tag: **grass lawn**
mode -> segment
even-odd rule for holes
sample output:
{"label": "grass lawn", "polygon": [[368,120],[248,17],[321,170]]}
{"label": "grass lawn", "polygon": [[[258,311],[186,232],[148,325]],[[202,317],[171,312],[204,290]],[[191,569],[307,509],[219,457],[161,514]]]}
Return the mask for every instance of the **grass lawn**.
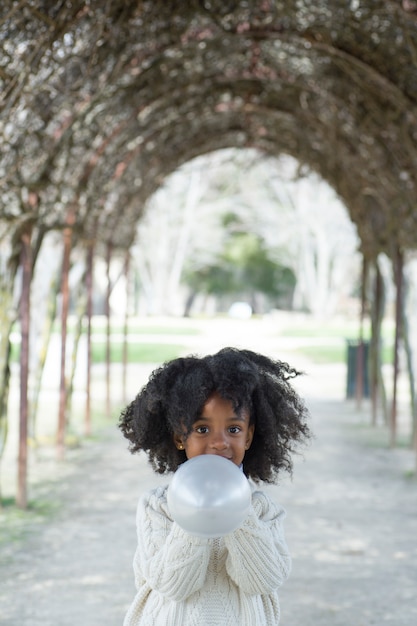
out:
{"label": "grass lawn", "polygon": [[[193,337],[202,333],[202,326],[207,320],[170,319],[165,320],[139,319],[133,318],[129,323],[128,363],[148,363],[163,362],[178,357],[186,351],[186,342],[181,345],[181,337]],[[324,322],[311,318],[297,319],[296,313],[293,318],[290,314],[285,324],[279,328],[279,335],[298,340],[295,351],[306,356],[314,362],[319,364],[347,362],[347,342],[358,339],[358,320],[343,320],[337,319]],[[106,320],[102,317],[94,317],[93,322],[92,349],[93,363],[104,363],[106,354],[105,340],[106,328]],[[111,362],[122,362],[123,352],[123,323],[119,320],[115,320],[111,325]],[[383,363],[393,363],[393,329],[390,323],[384,327],[383,340]],[[19,357],[19,342],[17,328],[12,345],[12,361],[16,362]],[[365,324],[364,333],[364,341],[369,340],[369,325]],[[74,320],[70,318],[68,327],[69,337],[74,327]],[[168,336],[178,338],[178,342],[172,343],[163,340]],[[59,321],[54,332],[59,333]]]}
{"label": "grass lawn", "polygon": [[[184,352],[185,346],[180,344],[158,343],[146,343],[142,344],[129,342],[128,347],[128,363],[161,363],[178,357]],[[103,342],[98,343],[92,342],[92,357],[93,363],[105,363],[106,347]],[[111,345],[111,362],[115,363],[122,362],[123,354],[123,343],[113,341]]]}
{"label": "grass lawn", "polygon": [[[342,363],[347,362],[347,346],[342,344],[338,345],[319,345],[310,346],[306,345],[296,349],[297,352],[309,358],[315,363],[319,364]],[[393,361],[393,345],[384,345],[382,351],[382,360],[383,364],[391,364]]]}

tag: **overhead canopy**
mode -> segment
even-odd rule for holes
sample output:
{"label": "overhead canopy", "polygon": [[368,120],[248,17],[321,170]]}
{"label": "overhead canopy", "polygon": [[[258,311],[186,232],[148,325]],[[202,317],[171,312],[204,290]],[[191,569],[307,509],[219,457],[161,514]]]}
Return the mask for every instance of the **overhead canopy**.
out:
{"label": "overhead canopy", "polygon": [[1,75],[1,222],[14,230],[32,222],[39,230],[62,227],[71,209],[75,214],[75,231],[81,239],[107,242],[118,248],[130,247],[145,201],[170,173],[193,157],[225,147],[256,148],[270,156],[290,155],[325,179],[339,193],[357,227],[365,255],[417,248],[416,168],[417,164],[417,2],[410,0],[292,0],[280,1],[168,0],[89,0],[6,0],[0,10]]}

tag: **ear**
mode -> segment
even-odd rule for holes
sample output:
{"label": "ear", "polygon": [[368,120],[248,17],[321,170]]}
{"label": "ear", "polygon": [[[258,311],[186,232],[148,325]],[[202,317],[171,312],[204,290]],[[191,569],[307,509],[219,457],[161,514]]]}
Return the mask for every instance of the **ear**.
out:
{"label": "ear", "polygon": [[180,435],[174,435],[173,440],[175,445],[178,450],[184,450],[184,440],[182,436]]}
{"label": "ear", "polygon": [[247,450],[250,448],[253,438],[255,429],[255,425],[254,424],[250,424],[248,428],[248,430],[245,445],[245,450]]}

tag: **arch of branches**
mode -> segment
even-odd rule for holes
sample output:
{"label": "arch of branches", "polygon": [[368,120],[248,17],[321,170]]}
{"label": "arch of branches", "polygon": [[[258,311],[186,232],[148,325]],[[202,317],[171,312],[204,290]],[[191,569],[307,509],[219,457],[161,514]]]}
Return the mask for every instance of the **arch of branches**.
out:
{"label": "arch of branches", "polygon": [[[7,403],[8,339],[13,317],[9,309],[18,268],[22,267],[22,359],[25,355],[31,274],[46,232],[63,231],[67,265],[71,247],[85,248],[91,263],[92,254],[125,253],[130,247],[146,201],[168,174],[195,156],[226,147],[256,148],[267,155],[289,154],[298,160],[302,168],[316,172],[338,192],[357,227],[364,261],[364,312],[367,277],[372,276],[373,343],[378,364],[379,327],[381,321],[379,255],[384,252],[392,261],[397,290],[397,344],[402,330],[403,262],[417,248],[417,2],[410,0],[222,0],[53,0],[4,0],[0,10],[0,134],[0,242],[3,259],[1,281],[2,306],[0,412],[4,419]],[[25,423],[27,372],[21,372],[21,485],[25,474]],[[18,501],[25,504],[25,487],[21,486]],[[395,435],[395,380],[394,376],[393,440]],[[377,367],[374,388],[377,394]]]}

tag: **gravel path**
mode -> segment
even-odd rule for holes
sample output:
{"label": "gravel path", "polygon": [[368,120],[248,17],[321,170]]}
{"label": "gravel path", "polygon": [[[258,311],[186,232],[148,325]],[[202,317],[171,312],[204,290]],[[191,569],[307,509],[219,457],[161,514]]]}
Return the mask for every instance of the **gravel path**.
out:
{"label": "gravel path", "polygon": [[[287,509],[286,532],[294,560],[291,578],[281,590],[282,626],[369,626],[373,625],[412,626],[417,625],[417,481],[411,474],[414,464],[413,454],[407,449],[390,450],[373,442],[379,435],[367,426],[368,417],[342,398],[338,389],[324,400],[323,381],[331,381],[335,369],[315,368],[299,386],[311,411],[315,438],[302,457],[297,457],[293,480],[285,478],[280,486],[267,488]],[[138,495],[149,486],[165,480],[153,475],[142,457],[130,455],[116,427],[106,430],[104,437],[70,452],[59,469],[51,459],[42,460],[44,474],[57,474],[60,479],[38,485],[36,496],[60,503],[53,514],[25,526],[24,536],[2,548],[0,567],[0,625],[13,626],[121,626],[126,609],[134,594],[132,560],[135,547],[135,508]]]}

